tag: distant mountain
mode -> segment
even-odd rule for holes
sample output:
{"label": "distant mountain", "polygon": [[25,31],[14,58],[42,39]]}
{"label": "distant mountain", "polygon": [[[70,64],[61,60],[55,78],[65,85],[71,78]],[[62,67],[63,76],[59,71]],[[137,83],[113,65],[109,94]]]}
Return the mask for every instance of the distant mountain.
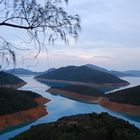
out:
{"label": "distant mountain", "polygon": [[11,74],[18,75],[37,75],[41,73],[39,72],[34,72],[27,69],[21,68],[14,68],[16,69],[12,69],[5,71]]}
{"label": "distant mountain", "polygon": [[127,83],[126,81],[122,80],[116,76],[109,73],[104,72],[99,70],[92,69],[85,66],[66,66],[68,67],[63,67],[55,70],[46,74],[44,74],[34,77],[37,79],[46,79],[57,80],[74,81],[78,82],[93,83],[103,84],[104,83]]}
{"label": "distant mountain", "polygon": [[129,74],[133,76],[138,76],[139,78],[140,74],[140,70],[127,70],[129,71],[124,71],[124,73]]}
{"label": "distant mountain", "polygon": [[26,82],[25,82],[21,79],[16,76],[13,75],[2,71],[0,71],[0,87],[11,87],[16,88],[26,84]]}
{"label": "distant mountain", "polygon": [[133,74],[126,72],[117,71],[113,70],[108,70],[104,68],[91,64],[88,64],[84,65],[84,66],[97,70],[109,73],[120,77],[131,76],[135,76]]}
{"label": "distant mountain", "polygon": [[85,65],[84,66],[97,70],[105,72],[110,72],[106,69],[92,64],[87,64]]}
{"label": "distant mountain", "polygon": [[8,73],[16,75],[38,75],[50,72],[51,71],[55,70],[55,68],[48,69],[47,71],[41,72],[35,72],[27,69],[21,68],[14,68],[16,69],[12,69],[5,71]]}
{"label": "distant mountain", "polygon": [[117,76],[121,77],[130,76],[134,76],[131,74],[122,72],[113,70],[109,71],[109,73],[110,73]]}

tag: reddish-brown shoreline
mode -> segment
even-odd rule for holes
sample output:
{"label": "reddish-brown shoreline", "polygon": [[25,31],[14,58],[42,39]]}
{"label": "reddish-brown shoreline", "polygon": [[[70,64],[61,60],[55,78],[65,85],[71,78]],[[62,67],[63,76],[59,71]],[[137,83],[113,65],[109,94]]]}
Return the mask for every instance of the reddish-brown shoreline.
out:
{"label": "reddish-brown shoreline", "polygon": [[133,105],[129,104],[118,103],[116,102],[112,102],[107,98],[100,97],[102,98],[99,100],[99,104],[104,107],[113,111],[118,112],[129,114],[129,115],[140,116],[140,106]]}
{"label": "reddish-brown shoreline", "polygon": [[118,112],[129,114],[129,115],[140,116],[140,106],[132,105],[128,104],[124,104],[115,102],[111,102],[108,98],[104,97],[100,97],[90,96],[81,95],[77,93],[64,90],[57,89],[53,88],[51,88],[47,90],[48,92],[53,93],[57,93],[61,95],[72,99],[79,100],[84,102],[93,103],[101,105],[101,106],[113,111]]}
{"label": "reddish-brown shoreline", "polygon": [[90,96],[82,95],[75,92],[65,91],[67,90],[62,90],[54,88],[51,88],[47,90],[48,92],[53,93],[57,93],[68,98],[69,98],[82,101],[85,102],[93,103],[97,103],[97,100],[101,97]]}
{"label": "reddish-brown shoreline", "polygon": [[47,112],[44,104],[50,101],[50,100],[47,99],[43,97],[38,97],[40,98],[36,98],[35,100],[39,105],[37,107],[22,111],[17,112],[12,114],[4,115],[0,116],[0,130],[2,130],[9,127],[18,125],[23,123],[28,122],[35,120],[37,120],[39,118],[48,114],[48,112]]}

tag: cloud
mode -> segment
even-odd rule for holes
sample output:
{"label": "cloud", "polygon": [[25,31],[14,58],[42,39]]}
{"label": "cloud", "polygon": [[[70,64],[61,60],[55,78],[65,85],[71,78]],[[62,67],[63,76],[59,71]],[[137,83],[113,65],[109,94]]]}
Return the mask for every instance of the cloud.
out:
{"label": "cloud", "polygon": [[[69,65],[69,64],[74,65],[81,65],[87,63],[91,63],[99,65],[113,69],[140,69],[138,63],[140,60],[139,51],[140,53],[140,41],[139,37],[140,33],[140,7],[139,9],[140,1],[138,0],[87,0],[89,1],[81,0],[76,1],[74,0],[70,0],[68,7],[64,7],[72,14],[78,13],[81,17],[82,23],[82,30],[80,34],[79,39],[77,43],[70,38],[70,45],[68,46],[64,44],[64,43],[60,41],[56,42],[55,46],[46,43],[47,48],[49,53],[48,58],[46,52],[41,53],[38,59],[38,69],[46,69],[49,67],[57,67]],[[5,34],[5,29],[0,29],[1,33],[4,33],[8,38],[10,40],[18,42],[19,37],[17,37],[19,33],[14,33],[14,35],[9,35],[12,31],[11,29],[8,34]],[[22,44],[21,46],[29,48],[31,46],[26,46],[26,44]],[[26,38],[25,34],[22,34],[20,30],[20,36],[24,36]],[[32,52],[33,45],[30,50]],[[45,67],[43,64],[46,62]]]}

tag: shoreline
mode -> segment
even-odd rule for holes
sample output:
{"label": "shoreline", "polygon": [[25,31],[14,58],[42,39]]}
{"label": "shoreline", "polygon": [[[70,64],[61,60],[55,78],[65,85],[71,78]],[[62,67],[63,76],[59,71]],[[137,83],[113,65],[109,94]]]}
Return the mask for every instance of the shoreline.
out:
{"label": "shoreline", "polygon": [[133,105],[120,103],[114,102],[109,101],[109,98],[105,97],[98,96],[94,97],[96,96],[92,96],[80,95],[79,93],[67,91],[66,90],[62,90],[53,88],[51,88],[47,90],[49,92],[53,94],[54,94],[54,93],[68,98],[77,100],[85,102],[94,104],[98,104],[103,107],[115,112],[125,113],[126,114],[135,116],[140,117],[140,106]]}
{"label": "shoreline", "polygon": [[80,82],[72,81],[58,80],[48,79],[38,78],[34,78],[35,80],[42,81],[50,82],[55,83],[65,84],[74,85],[81,85],[90,87],[101,88],[107,88],[118,87],[122,87],[127,86],[131,83],[128,82],[118,83],[100,83],[102,84],[94,83],[88,83]]}
{"label": "shoreline", "polygon": [[48,114],[48,113],[45,107],[47,107],[44,105],[50,101],[50,100],[46,98],[42,97],[39,97],[34,99],[38,104],[38,106],[37,107],[31,108],[27,110],[20,111],[12,114],[5,115],[1,115],[0,118],[0,131],[3,131],[8,128],[13,127],[17,125],[18,125],[22,124],[26,122],[30,122],[38,119]]}
{"label": "shoreline", "polygon": [[89,103],[97,104],[97,102],[100,97],[91,96],[81,95],[79,93],[67,91],[66,90],[62,90],[54,88],[51,88],[46,91],[53,94],[56,94],[57,96],[57,94],[68,98],[81,101]]}

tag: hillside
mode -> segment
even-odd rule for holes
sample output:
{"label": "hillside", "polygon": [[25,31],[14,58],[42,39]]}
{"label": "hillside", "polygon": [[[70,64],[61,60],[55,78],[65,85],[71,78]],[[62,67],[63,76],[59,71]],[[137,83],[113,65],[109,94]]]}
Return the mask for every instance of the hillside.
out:
{"label": "hillside", "polygon": [[13,126],[19,125],[24,123],[33,121],[38,119],[42,117],[43,116],[47,115],[46,107],[44,104],[48,102],[49,100],[43,97],[38,94],[34,93],[30,91],[22,91],[14,89],[8,88],[0,88],[0,131],[10,127]]}
{"label": "hillside", "polygon": [[95,65],[91,64],[88,64],[84,65],[84,66],[97,70],[101,71],[115,75],[120,77],[131,76],[135,76],[133,74],[126,71],[126,72],[119,71],[113,70],[109,70]]}
{"label": "hillside", "polygon": [[97,70],[105,72],[108,72],[108,70],[104,68],[100,67],[96,65],[91,64],[88,64],[84,65],[84,66]]}
{"label": "hillside", "polygon": [[13,75],[2,71],[0,71],[0,87],[12,87],[16,88],[26,84],[26,82],[25,82],[21,79],[16,76]]}
{"label": "hillside", "polygon": [[35,72],[27,69],[21,68],[14,68],[16,69],[12,69],[5,71],[8,73],[16,75],[38,75],[50,72],[51,71],[55,70],[55,68],[52,68],[47,70],[43,72]]}
{"label": "hillside", "polygon": [[41,96],[32,92],[28,91],[20,91],[15,89],[7,88],[0,88],[0,115],[11,114],[19,111],[24,110],[35,107],[39,106],[38,105],[33,99],[40,97],[41,97]]}
{"label": "hillside", "polygon": [[140,86],[135,86],[137,87],[134,87],[118,91],[108,94],[107,93],[107,97],[108,97],[110,101],[120,103],[127,104],[136,105],[140,106]]}
{"label": "hillside", "polygon": [[123,140],[139,140],[140,138],[140,130],[127,122],[121,119],[116,118],[111,116],[106,113],[97,114],[93,113],[90,114],[80,115],[79,115],[61,118],[57,122],[45,124],[43,124],[31,127],[30,129],[18,135],[14,138],[10,139],[13,140]]}
{"label": "hillside", "polygon": [[38,72],[34,72],[27,69],[21,68],[14,68],[16,69],[12,69],[5,71],[8,73],[16,75],[38,75],[42,73]]}
{"label": "hillside", "polygon": [[37,79],[46,79],[57,80],[74,81],[78,82],[93,83],[97,84],[110,83],[117,83],[115,84],[127,83],[126,81],[122,80],[116,76],[113,75],[108,73],[97,70],[96,70],[83,66],[77,67],[79,66],[69,66],[67,67],[63,67],[55,70],[46,74],[41,75],[34,77]]}
{"label": "hillside", "polygon": [[66,97],[71,99],[89,103],[98,104],[105,108],[109,109],[115,112],[119,112],[135,116],[140,116],[140,86],[135,87],[122,90],[107,94],[105,94],[101,91],[93,87],[85,86],[69,85],[71,86],[52,86],[50,89],[46,90],[50,93],[55,95],[55,94]]}

